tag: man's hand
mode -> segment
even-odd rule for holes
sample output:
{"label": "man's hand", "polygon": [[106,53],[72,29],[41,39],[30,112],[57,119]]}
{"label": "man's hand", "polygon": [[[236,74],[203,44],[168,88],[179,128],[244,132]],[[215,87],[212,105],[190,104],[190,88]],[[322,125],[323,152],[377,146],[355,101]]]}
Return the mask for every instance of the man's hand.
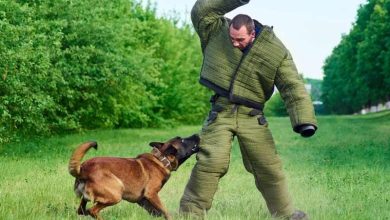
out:
{"label": "man's hand", "polygon": [[313,135],[314,135],[314,134],[316,130],[314,126],[309,124],[307,124],[299,126],[298,130],[302,137],[309,137]]}

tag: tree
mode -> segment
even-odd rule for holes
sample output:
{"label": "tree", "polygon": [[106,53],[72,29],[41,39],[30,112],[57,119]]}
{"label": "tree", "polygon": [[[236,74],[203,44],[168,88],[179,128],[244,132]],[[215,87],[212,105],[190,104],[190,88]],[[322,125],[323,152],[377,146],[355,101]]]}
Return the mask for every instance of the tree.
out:
{"label": "tree", "polygon": [[348,114],[358,112],[361,108],[373,105],[389,100],[390,87],[389,72],[389,53],[390,37],[388,34],[390,31],[390,19],[389,15],[390,9],[390,0],[369,0],[366,4],[360,7],[356,21],[349,34],[345,35],[326,61],[323,68],[325,74],[323,86],[323,99],[326,107],[331,113]]}
{"label": "tree", "polygon": [[206,111],[208,92],[197,83],[198,70],[201,65],[201,56],[198,39],[190,27],[186,25],[179,27],[175,25],[176,21],[164,18],[157,18],[154,8],[149,5],[144,9],[140,3],[130,0],[93,1],[89,0],[71,1],[64,0],[16,1],[6,0],[0,2],[0,64],[0,112],[1,116],[0,127],[0,142],[5,142],[16,136],[25,136],[46,135],[90,129],[108,128],[154,127],[171,125],[175,123],[198,123]]}

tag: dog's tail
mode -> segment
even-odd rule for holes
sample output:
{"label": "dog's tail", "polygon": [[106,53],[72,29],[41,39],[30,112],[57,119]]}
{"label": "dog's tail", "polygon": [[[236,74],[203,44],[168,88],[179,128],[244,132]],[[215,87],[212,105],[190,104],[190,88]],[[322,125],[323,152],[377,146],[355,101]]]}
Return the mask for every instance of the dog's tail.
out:
{"label": "dog's tail", "polygon": [[76,148],[71,157],[69,163],[68,168],[69,172],[72,176],[77,177],[80,175],[80,171],[81,161],[83,157],[90,148],[92,147],[96,149],[97,149],[97,142],[93,141],[89,141],[91,142],[86,142],[82,144],[77,148]]}

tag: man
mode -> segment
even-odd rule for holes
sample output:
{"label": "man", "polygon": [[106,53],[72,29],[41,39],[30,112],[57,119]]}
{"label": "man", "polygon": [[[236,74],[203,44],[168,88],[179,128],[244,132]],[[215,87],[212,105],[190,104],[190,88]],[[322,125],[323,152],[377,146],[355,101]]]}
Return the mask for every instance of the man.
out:
{"label": "man", "polygon": [[219,180],[228,171],[232,139],[237,136],[244,164],[246,169],[254,175],[256,186],[263,196],[270,212],[273,216],[291,219],[308,219],[305,213],[294,209],[288,190],[280,159],[276,152],[274,142],[262,110],[266,101],[271,97],[275,85],[278,89],[285,103],[294,131],[306,137],[313,135],[317,128],[313,107],[309,96],[305,90],[302,80],[298,74],[290,53],[275,35],[271,27],[265,26],[245,15],[239,15],[230,20],[223,15],[236,8],[249,2],[249,0],[198,0],[193,7],[191,14],[194,27],[200,38],[204,58],[199,83],[213,90],[215,94],[211,99],[212,106],[208,117],[203,126],[201,134],[201,149],[197,156],[197,161],[180,203],[180,211],[201,216],[211,208],[212,200],[217,188]]}

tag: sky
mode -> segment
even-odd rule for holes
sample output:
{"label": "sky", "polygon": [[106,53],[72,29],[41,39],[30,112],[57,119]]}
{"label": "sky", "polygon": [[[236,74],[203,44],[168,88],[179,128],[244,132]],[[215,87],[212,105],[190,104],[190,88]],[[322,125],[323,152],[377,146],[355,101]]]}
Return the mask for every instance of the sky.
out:
{"label": "sky", "polygon": [[[273,26],[276,34],[290,51],[292,55],[299,72],[303,74],[305,78],[323,79],[323,73],[322,67],[326,58],[331,55],[333,48],[338,45],[341,39],[342,35],[348,34],[356,20],[357,12],[361,4],[366,4],[367,0],[324,0],[320,1],[304,0],[296,0],[292,1],[284,0],[263,1],[259,0],[252,0],[247,4],[225,15],[230,18],[240,13],[247,14],[253,18],[266,25]],[[190,12],[192,7],[196,0],[151,0],[156,6],[158,16],[168,16],[174,14],[178,15],[184,20],[190,21]]]}

